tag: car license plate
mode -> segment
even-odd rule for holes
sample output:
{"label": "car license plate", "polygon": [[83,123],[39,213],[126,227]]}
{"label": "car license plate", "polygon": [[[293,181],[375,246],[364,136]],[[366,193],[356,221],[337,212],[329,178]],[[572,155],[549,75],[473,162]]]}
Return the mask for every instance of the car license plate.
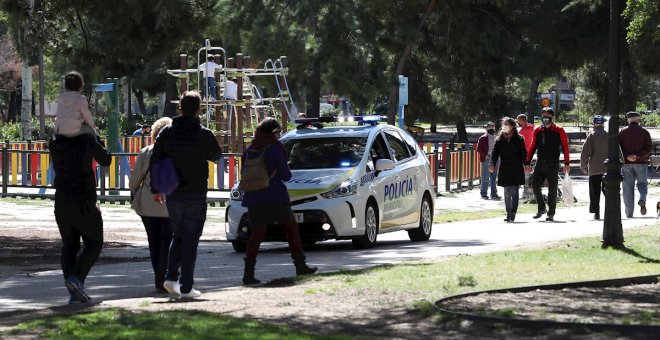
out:
{"label": "car license plate", "polygon": [[304,214],[302,213],[294,213],[294,217],[296,222],[301,223],[305,222],[304,221]]}

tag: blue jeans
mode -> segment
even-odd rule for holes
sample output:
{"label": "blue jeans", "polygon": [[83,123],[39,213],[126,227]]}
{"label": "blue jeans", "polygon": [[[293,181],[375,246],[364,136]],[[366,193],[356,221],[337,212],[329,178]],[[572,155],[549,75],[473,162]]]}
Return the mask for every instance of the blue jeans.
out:
{"label": "blue jeans", "polygon": [[206,80],[207,80],[208,88],[209,93],[211,98],[215,99],[216,97],[216,82],[214,77],[207,77]]}
{"label": "blue jeans", "polygon": [[632,217],[633,215],[635,204],[634,192],[635,180],[640,196],[639,202],[646,202],[647,194],[647,188],[648,184],[647,179],[647,173],[648,169],[646,164],[624,164],[622,169],[623,175],[623,199],[625,207],[625,212],[627,217]]}
{"label": "blue jeans", "polygon": [[495,170],[492,174],[488,170],[490,163],[490,159],[488,159],[484,162],[482,162],[481,183],[481,190],[480,192],[482,197],[488,197],[487,190],[489,185],[491,192],[491,198],[497,197],[497,186],[496,182],[497,174],[497,167],[496,165]]}
{"label": "blue jeans", "polygon": [[205,194],[174,194],[167,197],[167,206],[170,220],[173,232],[173,239],[169,249],[168,266],[166,280],[176,281],[179,267],[181,268],[181,275],[178,281],[181,285],[181,293],[189,293],[193,286],[194,282],[193,278],[196,260],[198,243],[203,231],[203,227],[205,222],[207,209]]}
{"label": "blue jeans", "polygon": [[504,196],[505,208],[507,213],[507,217],[515,218],[519,202],[519,186],[504,186]]}

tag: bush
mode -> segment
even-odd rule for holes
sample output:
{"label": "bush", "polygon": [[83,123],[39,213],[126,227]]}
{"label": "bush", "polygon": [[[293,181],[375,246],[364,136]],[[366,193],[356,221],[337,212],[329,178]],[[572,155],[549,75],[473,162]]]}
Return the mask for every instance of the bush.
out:
{"label": "bush", "polygon": [[660,110],[655,110],[648,114],[642,114],[641,116],[641,120],[640,124],[645,127],[660,127]]}
{"label": "bush", "polygon": [[[4,140],[15,141],[22,141],[21,134],[21,121],[17,122],[7,122],[0,126],[0,141],[6,141]],[[39,136],[40,128],[39,119],[36,117],[32,117],[31,140],[40,140]],[[45,122],[45,139],[48,140],[53,133],[54,127],[54,121],[47,119]]]}

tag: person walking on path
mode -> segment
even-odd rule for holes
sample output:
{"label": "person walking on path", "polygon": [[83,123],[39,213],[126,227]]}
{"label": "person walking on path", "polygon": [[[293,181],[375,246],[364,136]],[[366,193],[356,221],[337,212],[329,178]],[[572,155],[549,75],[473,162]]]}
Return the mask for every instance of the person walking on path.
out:
{"label": "person walking on path", "polygon": [[495,142],[489,167],[489,172],[494,172],[496,163],[501,159],[499,169],[498,184],[504,188],[504,195],[505,207],[507,214],[504,222],[515,222],[519,199],[519,187],[524,184],[525,178],[525,171],[524,164],[527,154],[523,137],[516,131],[516,123],[513,118],[506,117],[502,119],[502,126],[501,131]]}
{"label": "person walking on path", "polygon": [[619,134],[619,142],[624,159],[623,170],[623,198],[626,216],[632,218],[634,210],[634,187],[636,182],[640,197],[638,203],[640,207],[640,212],[643,216],[647,213],[646,202],[648,186],[647,179],[648,164],[653,146],[650,133],[639,125],[640,119],[640,114],[636,112],[632,111],[627,113],[628,126],[622,129]]}
{"label": "person walking on path", "polygon": [[[55,192],[54,213],[62,241],[61,256],[61,264],[66,286],[70,295],[69,303],[84,303],[90,300],[84,289],[85,279],[101,253],[103,242],[103,224],[102,217],[97,200],[95,171],[92,166],[92,161],[96,160],[100,166],[109,166],[111,162],[111,155],[105,147],[98,136],[89,134],[81,134],[74,137],[67,137],[63,135],[55,135],[49,144],[53,167],[55,173],[54,184]],[[84,246],[80,252],[80,243],[81,237]]]}
{"label": "person walking on path", "polygon": [[[179,186],[166,198],[153,187],[151,191],[156,194],[154,198],[166,204],[173,231],[173,240],[169,250],[167,271],[163,286],[169,293],[184,299],[200,297],[201,293],[193,288],[193,279],[199,240],[202,234],[206,217],[209,168],[208,161],[216,162],[222,153],[212,131],[201,126],[199,118],[201,98],[197,91],[185,91],[180,100],[181,114],[173,118],[171,125],[163,128],[156,139],[150,161],[149,170],[158,161],[168,156],[172,161],[179,179]],[[153,172],[149,173],[153,184]],[[180,266],[180,278],[178,276]]]}
{"label": "person walking on path", "polygon": [[[526,168],[526,172],[530,173],[532,170],[530,165],[534,153],[538,153],[537,158],[537,162],[532,177],[532,185],[534,194],[538,207],[537,213],[532,217],[536,219],[547,213],[546,221],[553,221],[556,209],[560,148],[564,152],[564,165],[563,170],[566,175],[570,170],[570,152],[568,146],[567,136],[564,129],[553,122],[554,112],[552,108],[545,106],[542,110],[542,124],[535,128],[530,149],[525,162]],[[547,180],[548,188],[548,210],[546,208],[541,189],[542,185]]]}
{"label": "person walking on path", "polygon": [[[528,154],[532,143],[534,129],[534,125],[529,123],[528,122],[527,115],[523,114],[517,115],[517,123],[520,128],[518,132],[524,139],[525,147]],[[522,200],[529,200],[533,196],[532,189],[530,185],[531,174],[525,172],[525,182],[523,186],[523,191]]]}
{"label": "person walking on path", "polygon": [[604,128],[604,119],[602,115],[595,115],[593,118],[593,131],[588,134],[582,149],[580,159],[580,166],[581,170],[584,174],[589,176],[589,195],[590,199],[589,212],[594,214],[594,220],[600,220],[600,204],[601,191],[603,190],[602,179],[607,170],[605,164],[608,153],[607,133]]}
{"label": "person walking on path", "polygon": [[495,124],[492,122],[488,122],[486,126],[486,133],[481,136],[478,140],[477,147],[477,151],[479,155],[481,164],[482,164],[480,192],[482,199],[488,199],[488,187],[490,186],[491,195],[490,198],[495,200],[500,199],[497,193],[497,186],[496,182],[497,174],[497,165],[495,165],[495,169],[493,172],[489,172],[488,168],[490,164],[490,160],[492,155],[492,151],[495,143]]}
{"label": "person walking on path", "polygon": [[[153,151],[153,144],[143,148],[139,154],[132,170],[129,180],[129,187],[133,198],[131,204],[131,206],[142,219],[147,235],[150,257],[154,273],[154,281],[156,290],[160,292],[166,292],[164,285],[169,249],[173,236],[172,228],[166,206],[155,201],[151,192],[151,183],[149,173],[149,164]],[[151,132],[152,140],[155,140],[162,128],[171,125],[172,119],[168,117],[164,117],[157,120],[151,127]]]}
{"label": "person walking on path", "polygon": [[242,165],[246,159],[263,158],[270,179],[268,188],[255,191],[245,192],[242,203],[248,210],[248,217],[250,224],[250,234],[246,248],[243,282],[246,286],[260,283],[254,275],[257,254],[261,243],[265,236],[268,225],[278,224],[286,235],[297,275],[312,274],[317,271],[317,267],[308,267],[303,249],[298,225],[292,213],[290,199],[287,189],[283,182],[291,179],[292,175],[287,162],[288,158],[284,147],[278,139],[281,129],[279,122],[273,118],[266,118],[259,123],[252,142],[242,155]]}

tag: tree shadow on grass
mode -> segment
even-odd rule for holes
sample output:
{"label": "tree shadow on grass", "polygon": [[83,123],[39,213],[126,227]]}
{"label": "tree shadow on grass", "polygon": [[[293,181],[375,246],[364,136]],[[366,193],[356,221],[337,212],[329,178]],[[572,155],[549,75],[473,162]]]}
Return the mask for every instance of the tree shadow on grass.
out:
{"label": "tree shadow on grass", "polygon": [[613,248],[627,254],[639,258],[641,263],[651,263],[656,264],[660,263],[660,260],[656,259],[650,258],[641,254],[634,250],[634,249],[623,246],[624,247],[618,248]]}

